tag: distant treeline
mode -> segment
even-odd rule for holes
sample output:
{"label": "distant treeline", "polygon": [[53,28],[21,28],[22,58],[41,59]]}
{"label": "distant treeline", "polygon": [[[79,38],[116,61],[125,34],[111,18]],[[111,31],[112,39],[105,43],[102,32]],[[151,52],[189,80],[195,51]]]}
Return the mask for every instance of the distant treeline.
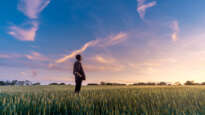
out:
{"label": "distant treeline", "polygon": [[[187,81],[183,84],[179,83],[181,82],[169,83],[165,82],[161,81],[163,82],[157,82],[159,83],[153,82],[136,82],[138,83],[128,84],[131,85],[138,86],[143,85],[145,85],[150,86],[148,85],[154,86],[152,85],[160,86],[164,86],[162,85],[168,86],[173,85],[177,86],[184,85],[205,85],[205,82],[199,83],[197,83],[193,81]],[[126,84],[118,83],[104,82],[99,83],[101,84],[95,83],[90,83],[87,85],[114,85],[112,86],[119,85],[128,85]]]}
{"label": "distant treeline", "polygon": [[66,84],[62,82],[63,83],[51,83],[48,85],[69,85],[71,84]]}
{"label": "distant treeline", "polygon": [[[161,81],[163,82],[139,82],[131,84],[128,85],[131,85],[138,86],[142,85],[143,86],[145,85],[150,86],[148,85],[153,86],[166,86],[173,85],[177,86],[184,85],[205,85],[205,82],[199,83],[192,81],[187,81],[183,84],[179,83],[181,82],[169,83],[165,82]],[[14,85],[21,86],[25,86],[38,85],[42,85],[39,82],[33,83],[31,81],[27,80],[23,81],[13,80],[11,81],[0,81],[0,86]],[[101,82],[99,83],[88,83],[89,86],[103,85],[107,85],[111,86],[109,85],[116,86],[124,86],[128,84],[119,83],[107,82]],[[71,84],[66,84],[62,82],[63,83],[56,83],[54,82],[47,85],[69,85]]]}
{"label": "distant treeline", "polygon": [[162,82],[157,83],[153,82],[137,82],[139,83],[135,83],[131,85],[172,85],[170,83]]}
{"label": "distant treeline", "polygon": [[[32,83],[31,81],[27,80],[23,81],[14,80],[10,81],[0,81],[0,86],[14,85],[21,86],[28,86],[37,85],[41,85],[40,82],[38,82]],[[67,85],[64,83],[49,83],[51,84],[47,84],[50,85]]]}
{"label": "distant treeline", "polygon": [[13,85],[23,86],[36,85],[41,85],[39,82],[33,83],[31,81],[27,80],[23,81],[14,80],[10,81],[0,81],[0,86]]}
{"label": "distant treeline", "polygon": [[[129,84],[130,85],[171,85],[165,82],[156,83],[152,82],[139,82],[137,83]],[[87,85],[109,85],[118,86],[122,86],[127,85],[127,84],[119,83],[103,82],[99,83],[101,84],[95,83],[90,83]]]}
{"label": "distant treeline", "polygon": [[88,83],[88,85],[125,85],[127,84],[117,83],[105,82],[101,82],[100,84],[96,83]]}

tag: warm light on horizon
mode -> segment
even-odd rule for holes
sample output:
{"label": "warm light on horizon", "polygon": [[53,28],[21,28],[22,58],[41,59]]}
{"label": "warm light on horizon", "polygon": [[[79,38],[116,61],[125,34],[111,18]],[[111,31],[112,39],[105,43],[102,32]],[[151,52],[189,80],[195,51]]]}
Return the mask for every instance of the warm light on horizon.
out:
{"label": "warm light on horizon", "polygon": [[[1,48],[0,53],[0,80],[28,80],[36,82],[48,83],[53,82],[66,82],[73,83],[73,66],[76,54],[81,54],[83,58],[82,63],[86,73],[87,79],[85,83],[98,83],[102,81],[126,83],[145,82],[158,82],[162,81],[169,82],[184,82],[188,80],[193,80],[197,82],[201,82],[205,81],[205,48],[204,19],[205,17],[203,4],[205,1],[199,1],[193,2],[185,0],[178,1],[178,0],[165,1],[150,0],[133,0],[125,1],[121,0],[115,1],[98,1],[92,0],[88,3],[85,1],[63,1],[41,0],[36,1],[28,0],[19,0],[16,2],[11,2],[7,1],[3,3],[0,11],[2,15],[0,21],[0,44]],[[10,6],[15,6],[15,9],[11,9]]]}

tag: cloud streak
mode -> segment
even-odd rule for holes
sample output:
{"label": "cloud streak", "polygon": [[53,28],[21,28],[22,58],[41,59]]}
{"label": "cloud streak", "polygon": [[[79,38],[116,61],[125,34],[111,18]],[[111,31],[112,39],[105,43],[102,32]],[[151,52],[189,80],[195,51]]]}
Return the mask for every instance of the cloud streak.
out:
{"label": "cloud streak", "polygon": [[112,64],[110,65],[97,65],[99,66],[93,65],[85,65],[85,70],[92,72],[91,71],[97,72],[96,71],[100,72],[105,71],[109,72],[107,71],[112,72],[117,72],[121,71],[125,69],[124,65],[116,64]]}
{"label": "cloud streak", "polygon": [[127,33],[119,32],[121,33],[119,33],[116,35],[112,35],[109,37],[103,40],[101,40],[101,43],[103,47],[115,45],[120,43],[127,39]]}
{"label": "cloud streak", "polygon": [[178,39],[178,34],[180,30],[179,26],[178,21],[173,21],[170,25],[171,30],[172,28],[173,34],[172,32],[171,37],[173,41],[177,41]]}
{"label": "cloud streak", "polygon": [[33,52],[30,54],[25,55],[25,56],[27,59],[35,61],[35,60],[40,61],[47,61],[50,59],[37,52]]}
{"label": "cloud streak", "polygon": [[146,11],[147,9],[152,7],[156,5],[158,3],[156,1],[150,2],[146,4],[145,3],[146,0],[137,0],[138,4],[137,8],[137,12],[138,12],[141,19],[144,19],[144,17],[146,13]]}
{"label": "cloud streak", "polygon": [[0,54],[0,59],[10,59],[12,60],[17,59],[21,59],[19,58],[24,59],[26,59],[34,61],[50,61],[50,58],[49,58],[38,52],[32,52],[28,54],[7,54],[9,53],[5,54],[7,53],[3,54],[5,53]]}
{"label": "cloud streak", "polygon": [[85,51],[88,47],[94,46],[99,42],[96,40],[88,42],[85,44],[84,44],[82,48],[78,50],[73,51],[71,54],[67,55],[60,59],[55,62],[57,63],[62,63],[69,59],[73,58],[74,56]]}
{"label": "cloud streak", "polygon": [[108,56],[104,57],[106,56],[97,55],[92,59],[96,62],[102,64],[113,64],[113,63],[117,61],[115,59],[111,57],[106,57]]}
{"label": "cloud streak", "polygon": [[70,59],[74,57],[76,57],[74,56],[80,53],[82,53],[89,47],[107,47],[113,45],[115,45],[125,40],[125,38],[126,40],[128,35],[125,33],[119,32],[121,33],[116,34],[118,35],[111,36],[107,38],[103,39],[98,39],[90,41],[84,44],[82,48],[74,51],[71,53],[65,56],[64,57],[57,60],[56,63],[61,63],[65,62],[65,61]]}
{"label": "cloud streak", "polygon": [[21,27],[15,26],[11,26],[9,29],[11,30],[7,33],[9,34],[15,38],[22,41],[34,41],[35,39],[36,33],[38,29],[38,23],[36,22],[32,22],[31,27],[28,29],[26,29]]}
{"label": "cloud streak", "polygon": [[0,54],[0,59],[7,59],[18,58],[23,57],[21,55],[17,54]]}
{"label": "cloud streak", "polygon": [[118,60],[114,58],[111,56],[105,55],[101,56],[103,55],[97,55],[94,57],[92,57],[90,61],[93,63],[89,63],[89,62],[85,65],[85,69],[88,71],[102,71],[117,72],[121,71],[125,69],[125,65],[117,61]]}
{"label": "cloud streak", "polygon": [[[18,5],[18,10],[20,11],[26,16],[30,19],[37,19],[39,14],[40,13],[41,13],[46,6],[50,3],[50,0],[20,0],[19,4]],[[14,25],[9,27],[9,30],[8,34],[21,41],[35,41],[36,33],[38,29],[39,25],[37,21],[37,20],[33,21],[30,21],[31,25],[31,27],[29,28],[24,28]]]}
{"label": "cloud streak", "polygon": [[113,63],[113,60],[109,59],[105,59],[104,57],[97,55],[95,58],[96,61],[100,63],[106,64]]}
{"label": "cloud streak", "polygon": [[45,7],[50,3],[50,0],[20,0],[19,5],[18,3],[18,8],[21,12],[25,13],[23,14],[25,15],[31,19],[37,19],[40,12],[42,12]]}

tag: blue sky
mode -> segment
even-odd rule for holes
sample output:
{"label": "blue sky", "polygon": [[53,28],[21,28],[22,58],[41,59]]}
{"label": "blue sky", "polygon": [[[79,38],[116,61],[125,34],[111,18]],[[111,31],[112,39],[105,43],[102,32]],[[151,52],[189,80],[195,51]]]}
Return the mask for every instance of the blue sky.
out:
{"label": "blue sky", "polygon": [[74,61],[74,56],[79,53],[83,55],[83,64],[88,78],[85,83],[92,82],[97,82],[104,81],[128,83],[140,81],[164,81],[173,82],[178,81],[183,82],[187,80],[205,81],[205,73],[203,69],[205,65],[205,48],[203,44],[205,35],[203,33],[205,25],[204,5],[205,1],[201,0],[193,1],[195,0],[91,0],[87,1],[83,0],[14,0],[4,0],[0,5],[0,12],[1,16],[0,21],[0,80],[27,80],[36,81],[44,83],[55,82],[62,82],[73,83],[72,66]]}

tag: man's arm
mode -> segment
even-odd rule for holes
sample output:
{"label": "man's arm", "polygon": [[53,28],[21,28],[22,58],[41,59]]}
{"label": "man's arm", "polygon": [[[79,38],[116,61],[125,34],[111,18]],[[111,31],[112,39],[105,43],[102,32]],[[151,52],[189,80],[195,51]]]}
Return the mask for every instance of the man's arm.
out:
{"label": "man's arm", "polygon": [[81,65],[79,63],[75,62],[73,69],[73,74],[76,76],[82,77],[82,75],[80,73],[80,69]]}
{"label": "man's arm", "polygon": [[81,64],[80,63],[81,74],[84,80],[86,79],[85,73],[83,68]]}
{"label": "man's arm", "polygon": [[76,68],[76,63],[74,63],[73,69],[73,73],[75,76]]}

